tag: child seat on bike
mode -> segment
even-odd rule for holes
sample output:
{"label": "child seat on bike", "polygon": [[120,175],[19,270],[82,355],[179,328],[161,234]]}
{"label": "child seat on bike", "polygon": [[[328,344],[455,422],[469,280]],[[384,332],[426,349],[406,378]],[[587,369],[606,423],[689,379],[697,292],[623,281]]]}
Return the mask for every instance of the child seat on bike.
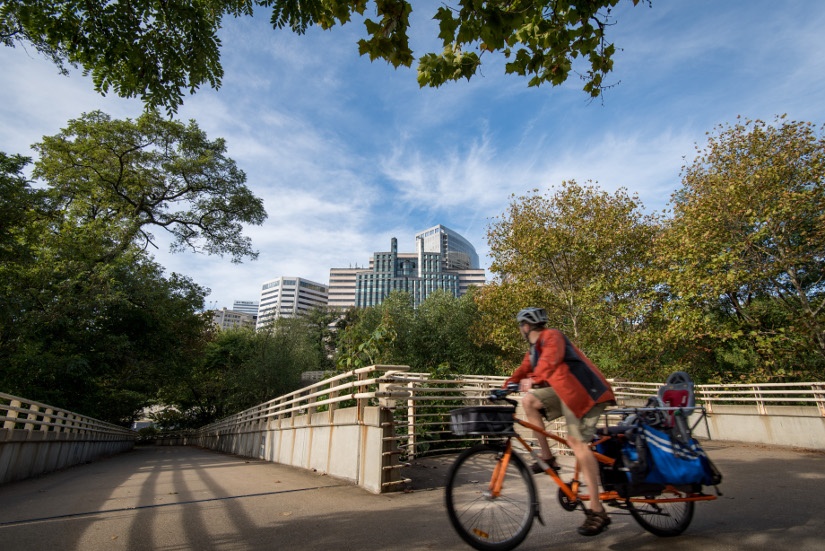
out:
{"label": "child seat on bike", "polygon": [[[688,374],[682,371],[677,371],[670,375],[663,386],[658,389],[657,396],[662,406],[668,408],[691,408],[695,407],[694,383]],[[691,436],[687,418],[692,411],[670,410],[666,411],[666,418],[667,428],[671,429],[673,436],[684,443],[688,441]]]}
{"label": "child seat on bike", "polygon": [[677,371],[670,375],[663,386],[658,389],[658,396],[666,407],[694,407],[695,403],[694,390],[694,383],[688,374],[682,371]]}

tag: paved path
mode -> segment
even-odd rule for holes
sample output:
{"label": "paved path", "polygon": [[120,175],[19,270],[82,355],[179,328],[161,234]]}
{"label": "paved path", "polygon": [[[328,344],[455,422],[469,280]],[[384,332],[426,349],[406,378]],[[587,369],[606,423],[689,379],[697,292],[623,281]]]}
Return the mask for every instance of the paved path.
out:
{"label": "paved path", "polygon": [[[145,447],[121,455],[30,480],[0,486],[0,550],[52,551],[147,550],[354,550],[468,550],[451,528],[444,509],[442,483],[450,458],[417,460],[408,472],[417,481],[410,492],[376,495],[318,473],[186,447]],[[564,512],[556,502],[556,493],[548,481],[539,480],[545,526],[536,523],[520,551],[606,549],[618,551],[763,549],[804,551],[825,549],[825,454],[713,442],[705,447],[726,477],[721,487],[724,496],[713,502],[697,504],[694,521],[681,537],[662,539],[645,532],[630,517],[616,512],[609,530],[597,538],[583,538],[576,533],[582,514]]]}

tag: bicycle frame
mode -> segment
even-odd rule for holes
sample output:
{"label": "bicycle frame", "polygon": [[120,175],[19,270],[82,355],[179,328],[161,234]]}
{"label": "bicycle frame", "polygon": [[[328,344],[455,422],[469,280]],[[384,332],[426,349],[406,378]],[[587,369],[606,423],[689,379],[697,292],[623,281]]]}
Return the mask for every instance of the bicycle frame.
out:
{"label": "bicycle frame", "polygon": [[[603,491],[598,494],[601,501],[616,500],[629,501],[635,503],[664,503],[709,501],[717,499],[715,495],[686,493],[672,486],[665,486],[662,494],[671,494],[679,497],[658,497],[654,498],[640,497],[621,497],[617,491]],[[535,460],[539,459],[538,453],[522,436],[516,433],[507,438],[504,454],[501,461],[493,474],[489,488],[493,497],[500,496],[503,480],[503,476],[509,463],[510,456],[513,452],[512,440],[516,439]],[[580,469],[578,459],[574,467],[574,475],[570,484],[564,482],[554,469],[549,469],[545,472],[573,504],[590,500],[589,494],[579,494],[580,480],[579,482]],[[568,441],[564,438],[539,426],[514,416],[514,423],[538,433],[569,447]],[[614,464],[616,460],[595,451],[595,446],[614,437],[607,435],[590,444],[592,452],[598,462],[610,466]]]}

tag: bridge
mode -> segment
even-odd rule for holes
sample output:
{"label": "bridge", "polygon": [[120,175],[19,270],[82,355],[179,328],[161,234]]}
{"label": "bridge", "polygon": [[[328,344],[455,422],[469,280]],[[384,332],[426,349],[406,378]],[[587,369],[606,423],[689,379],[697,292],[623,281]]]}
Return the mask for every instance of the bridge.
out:
{"label": "bridge", "polygon": [[[273,548],[405,549],[464,548],[447,523],[439,488],[454,452],[468,444],[449,433],[448,410],[463,405],[482,403],[491,388],[500,386],[503,378],[469,376],[439,381],[401,366],[372,366],[333,377],[192,432],[173,435],[150,446],[135,446],[136,433],[51,406],[0,393],[0,517],[0,541],[34,549],[242,549]],[[722,499],[698,506],[693,525],[674,547],[747,548],[821,548],[823,522],[818,509],[825,476],[825,384],[807,383],[792,385],[698,385],[695,393],[708,414],[693,421],[696,432],[725,475]],[[581,519],[558,508],[554,489],[545,486],[542,506],[548,526],[537,525],[522,549],[546,549],[549,542],[585,548],[575,529]],[[618,511],[610,532],[599,540],[618,549],[661,545]],[[622,406],[640,405],[659,386],[649,383],[613,382]]]}
{"label": "bridge", "polygon": [[[0,486],[0,548],[59,551],[146,550],[343,550],[372,551],[402,549],[412,551],[469,549],[449,526],[441,489],[451,455],[412,460],[410,477],[417,481],[404,492],[376,494],[319,472],[192,447],[174,446],[137,446],[131,451],[43,476]],[[822,453],[713,441],[704,446],[725,475],[719,500],[697,504],[692,526],[679,538],[660,539],[642,530],[631,518],[611,508],[613,522],[606,533],[590,540],[575,533],[583,515],[562,510],[549,481],[538,480],[544,526],[536,522],[520,551],[555,549],[673,550],[792,549],[797,551],[822,550],[825,521],[821,511],[822,491],[825,486],[825,457]],[[562,459],[563,473],[569,473],[570,457]]]}

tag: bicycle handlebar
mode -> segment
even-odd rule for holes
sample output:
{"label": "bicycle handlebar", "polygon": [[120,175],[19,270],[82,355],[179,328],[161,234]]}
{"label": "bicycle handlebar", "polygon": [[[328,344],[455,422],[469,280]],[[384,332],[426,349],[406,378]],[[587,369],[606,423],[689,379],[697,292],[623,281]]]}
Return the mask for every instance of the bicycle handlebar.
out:
{"label": "bicycle handlebar", "polygon": [[505,398],[510,394],[518,391],[519,387],[519,383],[509,383],[505,388],[497,389],[492,390],[490,396],[487,398],[491,401],[503,400],[511,403],[515,401]]}

